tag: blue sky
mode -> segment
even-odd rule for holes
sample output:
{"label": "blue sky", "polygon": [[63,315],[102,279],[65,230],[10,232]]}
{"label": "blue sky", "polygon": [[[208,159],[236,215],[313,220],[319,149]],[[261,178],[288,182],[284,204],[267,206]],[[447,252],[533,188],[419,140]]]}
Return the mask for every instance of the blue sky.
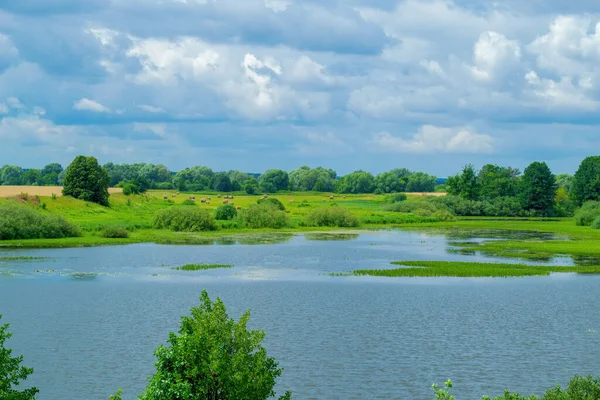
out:
{"label": "blue sky", "polygon": [[488,162],[523,168],[531,161],[547,161],[555,173],[573,172],[585,156],[596,154],[600,148],[600,6],[584,0],[498,0],[400,0],[3,0],[0,4],[0,163],[36,167],[55,161],[67,164],[78,154],[94,155],[102,162],[161,162],[175,170],[194,165],[207,165],[216,170],[237,169],[259,173],[269,168],[294,169],[302,165],[333,167],[341,175],[361,168],[375,173],[401,166],[442,176],[456,173],[466,162],[480,166]]}

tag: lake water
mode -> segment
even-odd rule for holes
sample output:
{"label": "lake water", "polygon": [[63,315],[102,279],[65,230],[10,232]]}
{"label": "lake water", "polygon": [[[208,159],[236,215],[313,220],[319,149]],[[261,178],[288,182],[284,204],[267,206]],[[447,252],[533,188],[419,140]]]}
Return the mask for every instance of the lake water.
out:
{"label": "lake water", "polygon": [[[387,268],[392,260],[477,260],[485,257],[448,253],[449,242],[474,238],[396,231],[352,235],[343,240],[314,240],[331,238],[323,235],[285,238],[274,244],[251,245],[247,240],[219,240],[220,244],[201,246],[163,246],[148,244],[93,248],[2,251],[0,257],[15,256],[49,257],[42,260],[0,262],[0,310],[14,335],[7,344],[36,370],[28,382],[41,388],[39,399],[104,399],[121,387],[126,399],[134,399],[143,389],[153,371],[155,346],[165,342],[169,331],[177,330],[180,317],[196,305],[202,288],[224,301],[231,316],[237,318],[249,307],[252,311],[250,327],[266,330],[265,348],[286,369],[278,381],[278,390],[291,389],[295,399],[432,399],[431,383],[452,379],[458,399],[478,399],[484,394],[499,395],[504,388],[538,394],[557,383],[566,384],[575,373],[600,375],[600,277],[558,273],[547,277],[505,278],[500,279],[332,277],[329,272],[344,272],[360,268]],[[235,268],[203,271],[173,271],[170,267],[191,263],[234,263]],[[480,233],[480,239],[492,233]]]}

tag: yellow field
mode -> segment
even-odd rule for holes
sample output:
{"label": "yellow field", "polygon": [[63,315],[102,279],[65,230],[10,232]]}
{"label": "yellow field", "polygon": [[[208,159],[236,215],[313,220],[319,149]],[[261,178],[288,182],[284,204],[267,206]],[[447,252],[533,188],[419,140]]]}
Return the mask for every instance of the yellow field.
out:
{"label": "yellow field", "polygon": [[[62,196],[62,186],[0,186],[0,198],[3,198],[16,196],[22,193],[26,193],[32,196],[38,195],[39,196],[45,196],[50,197],[53,193],[57,196]],[[109,188],[109,193],[122,193],[122,188]]]}

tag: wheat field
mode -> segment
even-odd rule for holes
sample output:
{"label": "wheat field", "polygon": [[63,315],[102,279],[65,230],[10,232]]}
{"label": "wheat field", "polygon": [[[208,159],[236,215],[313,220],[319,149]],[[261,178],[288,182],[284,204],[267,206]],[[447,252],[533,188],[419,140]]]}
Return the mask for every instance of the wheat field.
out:
{"label": "wheat field", "polygon": [[[16,196],[22,193],[26,193],[32,196],[43,196],[50,197],[53,193],[57,196],[62,196],[62,186],[0,186],[0,198],[3,198]],[[122,193],[122,188],[109,188],[109,193]]]}

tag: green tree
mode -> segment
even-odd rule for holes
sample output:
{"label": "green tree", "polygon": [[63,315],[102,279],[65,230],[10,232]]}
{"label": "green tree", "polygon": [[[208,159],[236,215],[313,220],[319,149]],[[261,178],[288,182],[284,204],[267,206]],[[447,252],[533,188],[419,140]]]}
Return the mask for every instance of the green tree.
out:
{"label": "green tree", "polygon": [[22,176],[21,181],[23,185],[35,186],[39,186],[42,182],[42,175],[39,169],[28,169]]}
{"label": "green tree", "polygon": [[394,170],[378,174],[375,178],[375,182],[376,188],[380,190],[383,193],[387,193],[402,192],[406,190],[406,186],[408,182],[411,172],[405,169],[394,169]]}
{"label": "green tree", "polygon": [[61,164],[57,163],[52,163],[43,167],[41,171],[42,176],[45,176],[54,173],[58,176],[63,170],[63,168]]}
{"label": "green tree", "polygon": [[[16,357],[12,357],[12,349],[5,348],[5,341],[11,337],[12,333],[8,332],[9,324],[0,325],[0,399],[15,400],[33,400],[39,391],[36,387],[16,391],[15,387],[20,385],[21,381],[26,380],[28,376],[33,373],[33,369],[19,365],[23,362],[23,356]],[[0,313],[0,319],[3,317]]]}
{"label": "green tree", "polygon": [[8,185],[17,186],[22,184],[22,177],[24,173],[23,169],[17,166],[5,165],[0,170],[0,180],[3,185]]}
{"label": "green tree", "polygon": [[[200,298],[200,306],[192,308],[190,316],[183,316],[178,334],[170,332],[167,346],[160,345],[155,352],[157,358],[155,374],[149,378],[150,382],[144,393],[140,396],[140,400],[164,400],[209,399],[213,400],[238,399],[262,400],[275,396],[274,388],[276,379],[283,371],[273,357],[267,356],[266,350],[261,344],[264,338],[264,332],[259,330],[249,331],[247,325],[250,315],[249,310],[236,322],[227,315],[225,305],[219,298],[213,303],[204,289]],[[288,392],[279,399],[290,399],[292,395]]]}
{"label": "green tree", "polygon": [[228,174],[224,172],[219,172],[214,175],[213,182],[213,190],[220,192],[228,192],[232,191],[232,184]]}
{"label": "green tree", "polygon": [[262,191],[268,193],[273,193],[282,190],[287,190],[289,185],[289,177],[288,173],[282,170],[276,169],[271,169],[262,174],[259,178],[259,186]]}
{"label": "green tree", "polygon": [[448,178],[445,185],[447,189],[448,194],[461,197],[462,198],[470,200],[477,200],[479,197],[479,185],[475,168],[470,163],[464,167],[461,173]]}
{"label": "green tree", "polygon": [[568,174],[564,173],[562,174],[556,175],[556,182],[559,189],[564,188],[568,194],[571,190],[572,185],[574,177],[575,176]]}
{"label": "green tree", "polygon": [[258,189],[258,181],[254,178],[250,178],[250,179],[245,181],[244,184],[243,188],[246,193],[250,195],[257,193]]}
{"label": "green tree", "polygon": [[336,183],[335,191],[339,193],[350,193],[354,194],[365,193],[372,193],[375,189],[375,178],[371,173],[360,170],[358,170],[342,177]]}
{"label": "green tree", "polygon": [[231,220],[237,216],[237,211],[235,207],[233,205],[229,204],[224,204],[220,206],[215,210],[215,219],[218,220]]}
{"label": "green tree", "polygon": [[492,199],[499,197],[515,196],[517,192],[517,184],[520,170],[509,167],[503,167],[491,164],[486,164],[481,169],[477,175],[477,180],[479,187],[479,197]]}
{"label": "green tree", "polygon": [[557,187],[555,177],[545,162],[532,162],[525,170],[522,177],[519,182],[519,188],[518,197],[524,209],[540,211],[546,214],[553,209]]}
{"label": "green tree", "polygon": [[600,156],[590,156],[583,160],[573,178],[570,195],[576,205],[581,206],[586,201],[600,199]]}
{"label": "green tree", "polygon": [[76,157],[72,163],[67,167],[65,177],[63,183],[63,195],[67,196],[71,196],[78,199],[94,202],[105,206],[109,206],[109,194],[108,190],[110,178],[107,172],[98,163],[97,158],[90,156],[80,156]]}
{"label": "green tree", "polygon": [[436,177],[422,172],[416,172],[411,174],[406,185],[406,192],[435,192],[435,186],[437,181]]}

